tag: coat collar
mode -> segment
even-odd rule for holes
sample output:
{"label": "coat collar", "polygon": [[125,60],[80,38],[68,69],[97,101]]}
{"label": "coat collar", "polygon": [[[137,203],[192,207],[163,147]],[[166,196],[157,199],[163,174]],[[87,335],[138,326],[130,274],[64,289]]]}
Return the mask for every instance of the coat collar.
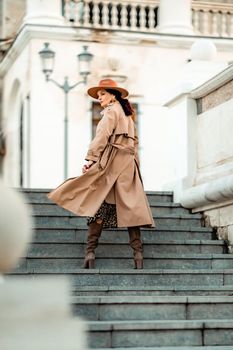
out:
{"label": "coat collar", "polygon": [[110,103],[105,107],[104,108],[100,113],[102,117],[103,116],[106,110],[110,108],[109,107],[113,106],[117,103],[119,103],[117,100],[116,102],[112,102]]}

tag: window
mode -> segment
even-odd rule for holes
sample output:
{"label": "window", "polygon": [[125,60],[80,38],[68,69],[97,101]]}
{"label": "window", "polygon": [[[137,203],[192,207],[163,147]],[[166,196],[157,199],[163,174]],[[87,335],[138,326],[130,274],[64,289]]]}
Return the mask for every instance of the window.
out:
{"label": "window", "polygon": [[[96,130],[98,123],[99,122],[101,118],[100,113],[102,110],[102,108],[98,102],[93,102],[92,109],[92,137],[93,139],[96,133]],[[135,121],[136,128],[138,128],[138,105],[134,103],[132,103],[132,105],[135,111],[135,118],[134,123]]]}

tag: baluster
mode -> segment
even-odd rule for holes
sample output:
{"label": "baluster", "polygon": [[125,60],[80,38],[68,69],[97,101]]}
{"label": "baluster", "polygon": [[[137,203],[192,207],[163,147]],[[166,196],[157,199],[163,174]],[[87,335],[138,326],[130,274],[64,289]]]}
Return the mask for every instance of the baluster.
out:
{"label": "baluster", "polygon": [[124,29],[128,29],[127,24],[127,5],[122,3],[121,4],[121,28]]}
{"label": "baluster", "polygon": [[85,2],[83,18],[83,25],[86,26],[90,26],[90,3],[86,1]]}
{"label": "baluster", "polygon": [[136,27],[137,21],[137,11],[136,9],[137,5],[132,4],[131,7],[131,15],[130,22],[131,24],[130,29],[133,31],[137,29],[137,25]]}
{"label": "baluster", "polygon": [[72,13],[75,24],[79,25],[80,23],[80,4],[78,0],[74,0],[72,3]]}
{"label": "baluster", "polygon": [[213,10],[212,17],[212,28],[211,35],[215,36],[219,36],[218,25],[218,12],[217,10]]}
{"label": "baluster", "polygon": [[146,6],[144,5],[140,5],[140,29],[141,31],[145,31],[147,30],[146,23],[147,25],[146,16]]}
{"label": "baluster", "polygon": [[209,33],[209,11],[205,9],[203,12],[203,35],[207,35],[208,37]]}
{"label": "baluster", "polygon": [[70,0],[69,0],[65,0],[64,7],[64,16],[69,22],[70,18],[71,2]]}
{"label": "baluster", "polygon": [[233,35],[233,14],[231,11],[229,14],[229,37],[232,37]]}
{"label": "baluster", "polygon": [[104,27],[107,28],[109,27],[109,12],[108,3],[103,2],[102,5],[103,3],[102,16],[102,22]]}
{"label": "baluster", "polygon": [[221,35],[222,37],[226,37],[228,36],[227,29],[227,12],[223,11],[221,11]]}
{"label": "baluster", "polygon": [[100,23],[100,16],[99,3],[98,3],[94,1],[93,2],[93,26],[96,28],[101,26]]}
{"label": "baluster", "polygon": [[200,35],[201,34],[200,21],[201,12],[199,10],[193,9],[193,24],[194,30],[197,35]]}
{"label": "baluster", "polygon": [[76,13],[76,3],[74,1],[70,1],[70,19],[72,22],[76,22],[75,11]]}
{"label": "baluster", "polygon": [[155,10],[153,6],[152,4],[152,6],[148,6],[148,23],[149,27],[148,30],[152,32],[154,32],[155,28]]}
{"label": "baluster", "polygon": [[78,25],[82,23],[83,6],[83,3],[79,3],[81,2],[78,0],[74,0],[72,7],[72,12],[73,18],[76,24]]}
{"label": "baluster", "polygon": [[112,17],[112,28],[114,29],[118,28],[118,15],[117,4],[114,2],[112,2],[112,13],[111,11]]}

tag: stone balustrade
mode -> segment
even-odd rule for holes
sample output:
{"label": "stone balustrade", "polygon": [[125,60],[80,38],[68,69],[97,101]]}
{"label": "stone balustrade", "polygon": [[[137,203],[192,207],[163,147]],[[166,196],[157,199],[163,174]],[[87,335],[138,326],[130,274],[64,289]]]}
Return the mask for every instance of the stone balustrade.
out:
{"label": "stone balustrade", "polygon": [[205,36],[226,37],[231,37],[233,33],[233,4],[215,3],[205,2],[199,1],[195,1],[192,5],[192,19],[194,30],[196,34]]}
{"label": "stone balustrade", "polygon": [[78,1],[64,0],[64,15],[66,19],[72,22],[76,25],[80,25],[84,27],[93,28],[98,28],[127,31],[148,32],[154,32],[157,25],[157,14],[159,2],[158,0],[136,1],[124,0],[119,2],[115,0],[112,1],[106,0],[97,1],[85,0],[82,2]]}
{"label": "stone balustrade", "polygon": [[[129,31],[143,33],[147,32],[156,33],[159,19],[158,11],[160,0],[121,0],[62,0],[63,15],[67,21],[72,23],[76,26],[91,28],[111,30]],[[204,36],[223,37],[233,37],[233,4],[227,3],[215,3],[207,1],[192,1],[192,24],[196,35]],[[15,34],[20,27],[23,21],[23,17],[26,13],[26,8],[18,9],[18,16],[12,23],[13,28],[7,30],[7,34]]]}
{"label": "stone balustrade", "polygon": [[[128,0],[124,0],[120,2],[117,0],[86,0],[82,1],[78,0],[64,0],[63,5],[63,14],[67,20],[78,26],[82,26],[88,28],[97,28],[127,31],[146,32],[150,32],[154,33],[157,31],[159,0],[132,1]],[[193,1],[192,6],[192,22],[195,34],[202,36],[231,37],[233,33],[233,4],[202,2],[204,1]]]}

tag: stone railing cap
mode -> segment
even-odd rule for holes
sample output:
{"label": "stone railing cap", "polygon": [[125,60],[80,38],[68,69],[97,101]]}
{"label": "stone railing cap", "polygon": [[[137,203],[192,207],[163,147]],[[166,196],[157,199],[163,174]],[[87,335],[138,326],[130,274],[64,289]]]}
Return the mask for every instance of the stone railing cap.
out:
{"label": "stone railing cap", "polygon": [[207,81],[203,84],[198,87],[191,92],[191,97],[194,99],[198,99],[203,97],[209,94],[227,83],[233,79],[233,64],[231,64],[225,69]]}

